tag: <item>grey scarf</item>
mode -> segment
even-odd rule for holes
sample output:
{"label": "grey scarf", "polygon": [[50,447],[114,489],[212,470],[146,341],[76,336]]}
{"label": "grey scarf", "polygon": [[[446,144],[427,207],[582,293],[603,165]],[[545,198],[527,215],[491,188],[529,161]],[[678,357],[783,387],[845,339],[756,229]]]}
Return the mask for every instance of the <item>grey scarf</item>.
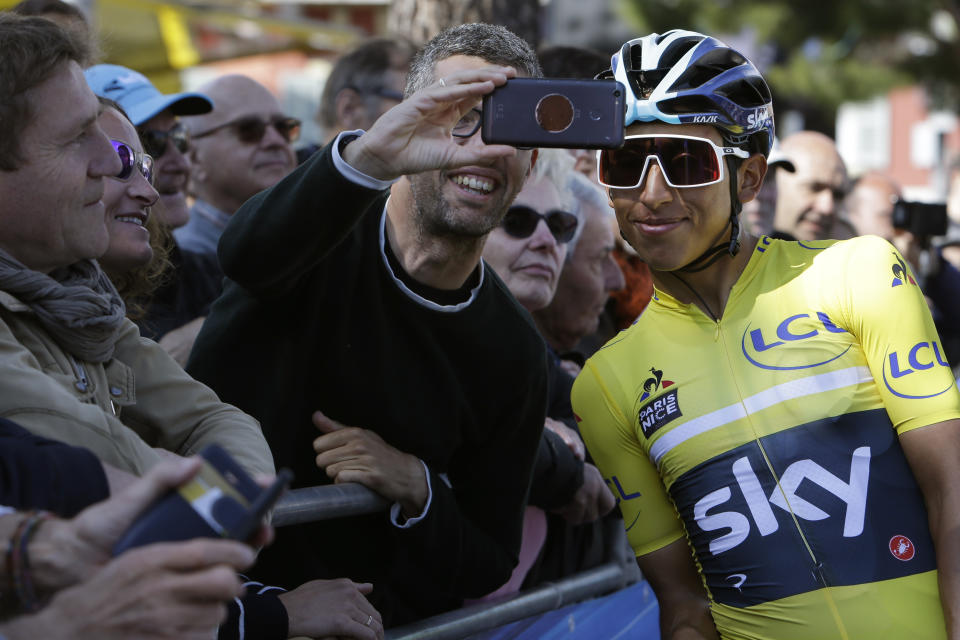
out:
{"label": "grey scarf", "polygon": [[33,310],[42,325],[65,351],[85,361],[103,363],[112,357],[119,329],[125,316],[125,307],[114,286],[94,260],[84,260],[52,272],[48,275],[28,268],[0,248],[0,290],[10,293]]}

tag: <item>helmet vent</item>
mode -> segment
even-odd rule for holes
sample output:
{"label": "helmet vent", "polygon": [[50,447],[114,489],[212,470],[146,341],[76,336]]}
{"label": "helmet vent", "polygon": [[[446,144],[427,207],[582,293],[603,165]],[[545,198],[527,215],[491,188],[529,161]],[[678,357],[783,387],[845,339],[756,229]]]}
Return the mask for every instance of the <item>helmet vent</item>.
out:
{"label": "helmet vent", "polygon": [[713,114],[717,113],[717,105],[711,100],[704,96],[694,95],[690,95],[661,101],[657,105],[660,111],[666,114],[674,115],[695,114]]}
{"label": "helmet vent", "polygon": [[673,67],[687,52],[698,44],[703,40],[703,36],[698,34],[677,39],[669,45],[666,50],[662,53],[656,65],[662,69],[668,69]]}
{"label": "helmet vent", "polygon": [[741,79],[737,81],[726,85],[717,89],[715,93],[729,99],[743,108],[753,108],[762,106],[768,104],[771,100],[769,89],[764,81],[758,78],[750,78],[748,79]]}
{"label": "helmet vent", "polygon": [[741,66],[746,62],[745,58],[733,50],[725,48],[715,48],[702,56],[687,68],[676,81],[672,87],[671,91],[681,91],[693,89],[716,77],[727,70]]}

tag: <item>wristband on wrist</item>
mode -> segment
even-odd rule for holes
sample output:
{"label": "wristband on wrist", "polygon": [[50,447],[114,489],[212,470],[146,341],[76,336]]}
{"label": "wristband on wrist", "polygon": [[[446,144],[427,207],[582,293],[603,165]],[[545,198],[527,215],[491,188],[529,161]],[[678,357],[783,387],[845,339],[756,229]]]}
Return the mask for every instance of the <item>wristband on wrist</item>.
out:
{"label": "wristband on wrist", "polygon": [[13,588],[20,602],[21,609],[26,612],[35,612],[39,607],[39,602],[36,596],[29,560],[28,546],[31,538],[36,532],[40,524],[51,517],[50,513],[43,511],[38,511],[31,513],[20,522],[13,536],[9,541],[6,556],[7,567],[12,583]]}

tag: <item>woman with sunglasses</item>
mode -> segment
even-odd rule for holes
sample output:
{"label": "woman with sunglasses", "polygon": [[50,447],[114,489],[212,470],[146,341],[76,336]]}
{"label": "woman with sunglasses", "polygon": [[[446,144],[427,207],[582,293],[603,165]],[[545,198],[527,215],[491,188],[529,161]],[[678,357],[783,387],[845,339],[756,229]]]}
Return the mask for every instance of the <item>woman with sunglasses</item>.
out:
{"label": "woman with sunglasses", "polygon": [[599,179],[608,189],[623,236],[651,268],[656,293],[639,319],[589,359],[574,386],[573,403],[588,450],[620,493],[620,506],[638,562],[658,597],[663,638],[960,638],[960,416],[960,396],[920,289],[893,246],[876,237],[804,242],[757,238],[740,231],[741,204],[758,196],[774,134],[770,89],[751,62],[713,37],[677,30],[630,40],[613,56],[609,73],[626,87],[626,139],[622,149],[599,152]]}
{"label": "woman with sunglasses", "polygon": [[[599,538],[603,526],[598,520],[614,507],[614,499],[595,466],[584,463],[584,446],[578,434],[568,397],[573,378],[563,371],[555,354],[548,355],[548,407],[524,521],[524,530],[519,564],[506,584],[488,597],[497,596],[565,576],[575,571],[588,569],[602,561],[602,554],[589,554],[588,542]],[[574,169],[574,159],[563,150],[539,149],[536,165],[499,226],[488,235],[483,252],[484,261],[495,271],[521,306],[531,313],[549,305],[555,293],[569,244],[580,231],[580,212],[568,183]],[[546,543],[549,530],[551,543]]]}
{"label": "woman with sunglasses", "polygon": [[151,213],[150,207],[157,202],[159,195],[153,184],[153,158],[145,153],[133,124],[114,102],[104,98],[99,98],[104,107],[98,123],[110,139],[121,160],[123,168],[119,174],[105,181],[103,200],[106,211],[106,222],[110,240],[107,251],[98,261],[116,286],[127,307],[128,315],[134,319],[143,311],[142,304],[156,288],[169,264],[165,258],[171,237]]}

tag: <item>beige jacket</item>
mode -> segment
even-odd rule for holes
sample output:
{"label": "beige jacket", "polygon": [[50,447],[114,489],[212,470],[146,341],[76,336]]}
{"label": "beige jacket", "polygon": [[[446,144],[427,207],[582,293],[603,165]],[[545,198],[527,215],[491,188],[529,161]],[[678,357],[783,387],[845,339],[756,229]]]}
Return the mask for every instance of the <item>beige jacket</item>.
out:
{"label": "beige jacket", "polygon": [[246,470],[255,473],[274,471],[272,455],[256,420],[232,406],[220,402],[212,390],[191,378],[158,344],[140,337],[137,326],[125,319],[113,358],[102,364],[81,361],[64,351],[42,327],[32,311],[15,297],[0,290],[0,414],[39,435],[88,448],[104,462],[140,475],[160,459],[153,446],[187,456],[214,442],[226,448]]}

